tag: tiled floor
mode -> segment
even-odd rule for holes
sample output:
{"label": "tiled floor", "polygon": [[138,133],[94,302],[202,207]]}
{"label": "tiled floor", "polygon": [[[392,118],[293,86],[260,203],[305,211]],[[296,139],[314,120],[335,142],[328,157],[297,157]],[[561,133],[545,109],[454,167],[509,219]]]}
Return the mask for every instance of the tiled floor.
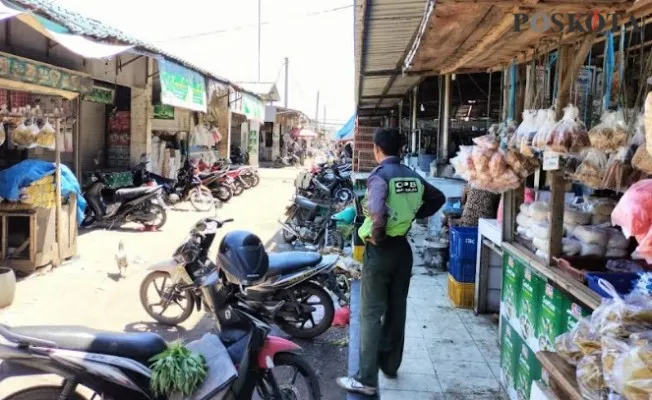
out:
{"label": "tiled floor", "polygon": [[381,372],[379,379],[381,400],[392,399],[409,400],[413,399],[472,400],[499,399],[502,395],[499,383],[499,366],[500,356],[498,344],[498,326],[490,316],[477,316],[470,310],[455,309],[447,298],[447,273],[432,274],[416,264],[408,298],[408,320],[406,326],[407,335],[403,363],[400,369],[398,378],[393,380],[386,379]]}

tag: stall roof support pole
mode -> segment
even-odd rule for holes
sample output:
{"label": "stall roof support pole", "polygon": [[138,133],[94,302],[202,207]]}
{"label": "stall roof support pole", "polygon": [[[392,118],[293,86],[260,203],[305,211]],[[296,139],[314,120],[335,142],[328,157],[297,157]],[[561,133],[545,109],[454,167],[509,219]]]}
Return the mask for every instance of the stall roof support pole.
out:
{"label": "stall roof support pole", "polygon": [[559,84],[557,99],[557,116],[559,120],[563,115],[563,109],[569,102],[571,85],[577,77],[580,67],[583,65],[594,42],[597,37],[598,32],[587,35],[576,51],[572,45],[564,45],[560,48],[558,58],[558,75],[557,77]]}
{"label": "stall roof support pole", "polygon": [[416,136],[417,124],[417,115],[418,89],[418,85],[413,88],[412,96],[411,115],[411,154],[415,154],[417,150]]}
{"label": "stall roof support pole", "polygon": [[491,104],[492,84],[492,79],[493,73],[491,72],[490,71],[489,76],[488,92],[487,101],[487,120],[486,129],[488,130],[490,126],[491,122]]}
{"label": "stall roof support pole", "polygon": [[549,241],[548,246],[549,250],[548,259],[548,265],[555,265],[554,259],[562,255],[563,220],[566,181],[562,170],[552,172],[551,195],[550,212],[551,218],[551,222],[549,226]]}
{"label": "stall roof support pole", "polygon": [[61,165],[60,148],[61,144],[59,138],[60,137],[59,133],[61,129],[61,124],[60,119],[57,119],[55,123],[55,129],[56,133],[55,138],[55,205],[55,214],[56,224],[55,237],[57,244],[57,252],[53,265],[58,266],[62,263],[62,237],[61,233],[62,229],[61,218],[62,211],[61,202],[62,201],[61,194]]}
{"label": "stall roof support pole", "polygon": [[398,108],[398,130],[399,134],[402,134],[402,124],[403,106],[403,102],[402,99],[399,103]]}
{"label": "stall roof support pole", "polygon": [[439,158],[442,163],[445,163],[448,159],[450,132],[450,114],[451,92],[451,74],[447,74],[442,77],[443,85],[442,114],[441,115],[440,124],[441,128],[440,133],[440,141]]}

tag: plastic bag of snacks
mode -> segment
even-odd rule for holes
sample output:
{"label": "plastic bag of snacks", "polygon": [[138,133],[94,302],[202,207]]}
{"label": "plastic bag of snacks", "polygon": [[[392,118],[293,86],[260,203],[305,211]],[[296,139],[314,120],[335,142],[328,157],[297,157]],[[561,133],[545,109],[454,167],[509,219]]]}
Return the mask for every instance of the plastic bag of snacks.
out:
{"label": "plastic bag of snacks", "polygon": [[637,345],[633,346],[627,351],[617,357],[610,375],[611,382],[614,386],[615,391],[622,395],[626,400],[649,400],[652,396],[652,346],[648,345]]}
{"label": "plastic bag of snacks", "polygon": [[578,385],[582,395],[585,400],[604,400],[607,396],[607,387],[604,380],[601,356],[598,354],[581,357],[577,365],[576,376]]}
{"label": "plastic bag of snacks", "polygon": [[505,173],[507,166],[504,155],[501,151],[496,151],[491,158],[489,162],[489,171],[492,176],[499,176]]}
{"label": "plastic bag of snacks", "polygon": [[626,161],[629,151],[628,147],[621,147],[617,152],[611,155],[607,164],[603,180],[601,184],[601,188],[617,191],[622,191],[628,186],[629,180],[628,178],[632,171],[630,165]]}
{"label": "plastic bag of snacks", "polygon": [[573,236],[575,237],[584,243],[589,244],[593,244],[598,245],[602,247],[606,247],[610,239],[610,234],[609,230],[600,227],[590,226],[577,226],[573,232]]}
{"label": "plastic bag of snacks", "polygon": [[619,339],[606,336],[601,338],[602,352],[601,357],[604,380],[606,386],[613,390],[617,390],[616,379],[614,375],[614,367],[618,358],[623,354],[630,350],[631,346],[626,341]]}
{"label": "plastic bag of snacks", "polygon": [[554,126],[547,139],[546,144],[546,148],[552,151],[560,153],[578,153],[590,146],[590,142],[586,128],[582,122],[578,120],[579,112],[576,106],[568,105],[564,110],[564,117]]}
{"label": "plastic bag of snacks", "polygon": [[646,146],[648,153],[652,154],[652,92],[649,92],[646,98],[644,108],[644,125],[646,142]]}
{"label": "plastic bag of snacks", "polygon": [[564,212],[563,221],[568,224],[575,225],[586,225],[590,224],[591,218],[591,213],[586,211],[581,210],[571,206],[566,206]]}
{"label": "plastic bag of snacks", "polygon": [[541,201],[537,201],[530,204],[529,210],[529,214],[531,218],[535,221],[547,221],[549,218],[549,214],[550,206],[548,202]]}
{"label": "plastic bag of snacks", "polygon": [[523,136],[520,140],[520,144],[519,149],[520,153],[527,157],[534,157],[533,144],[535,137],[538,132],[540,127],[546,122],[547,116],[547,110],[538,110],[537,113],[534,126],[536,129]]}
{"label": "plastic bag of snacks", "polygon": [[473,146],[460,146],[460,150],[458,151],[457,156],[451,159],[451,164],[455,169],[456,173],[468,181],[468,175],[470,171],[475,172],[475,166],[471,157]]}
{"label": "plastic bag of snacks", "polygon": [[639,170],[652,175],[652,156],[648,151],[645,145],[640,145],[637,149],[632,159],[632,166]]}
{"label": "plastic bag of snacks", "polygon": [[610,283],[600,278],[598,283],[601,289],[613,297],[610,299],[603,299],[602,303],[599,307],[595,309],[591,317],[591,330],[601,337],[606,336],[626,338],[635,333],[652,330],[652,299],[648,296],[632,295],[622,299],[620,295]]}
{"label": "plastic bag of snacks", "polygon": [[606,154],[602,151],[594,149],[590,149],[575,172],[575,178],[591,188],[597,189],[601,188],[601,185],[604,178],[608,161]]}
{"label": "plastic bag of snacks", "polygon": [[555,110],[551,109],[544,110],[540,110],[539,114],[542,115],[542,122],[536,134],[532,140],[532,147],[538,150],[543,151],[545,148],[548,136],[551,133],[557,122],[556,119],[556,114]]}
{"label": "plastic bag of snacks", "polygon": [[473,163],[475,167],[475,172],[478,174],[489,174],[489,161],[493,155],[494,151],[478,146],[474,146],[471,156]]}
{"label": "plastic bag of snacks", "polygon": [[39,131],[36,142],[38,146],[49,149],[54,150],[55,148],[56,132],[54,127],[50,124],[48,120],[46,120],[43,126]]}
{"label": "plastic bag of snacks", "polygon": [[608,152],[615,151],[621,147],[626,145],[627,141],[627,128],[622,111],[606,111],[601,118],[601,122],[590,130],[588,133],[591,145],[594,148]]}
{"label": "plastic bag of snacks", "polygon": [[491,150],[497,150],[500,144],[498,140],[493,134],[487,134],[482,136],[474,138],[473,142],[479,147]]}
{"label": "plastic bag of snacks", "polygon": [[38,132],[35,133],[32,129],[33,125],[28,125],[24,122],[20,122],[15,128],[10,131],[11,139],[13,144],[20,148],[32,148],[36,146],[36,142],[38,134]]}
{"label": "plastic bag of snacks", "polygon": [[581,318],[573,329],[558,336],[555,340],[555,351],[571,365],[577,365],[578,361],[585,355],[596,354],[600,354],[602,349],[600,341],[597,335],[591,331],[591,324],[589,320],[585,318]]}
{"label": "plastic bag of snacks", "polygon": [[536,133],[538,128],[536,124],[537,124],[537,120],[538,110],[524,110],[522,114],[523,119],[521,123],[516,130],[509,143],[509,146],[513,148],[520,148],[522,142],[525,137],[526,142],[531,140]]}

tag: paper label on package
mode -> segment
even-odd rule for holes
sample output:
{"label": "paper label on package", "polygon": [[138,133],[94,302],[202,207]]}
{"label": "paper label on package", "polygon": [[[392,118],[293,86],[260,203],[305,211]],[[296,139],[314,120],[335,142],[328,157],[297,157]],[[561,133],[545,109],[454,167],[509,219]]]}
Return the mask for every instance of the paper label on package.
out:
{"label": "paper label on package", "polygon": [[553,152],[545,151],[543,157],[543,170],[545,171],[558,170],[560,166],[560,158],[559,154]]}

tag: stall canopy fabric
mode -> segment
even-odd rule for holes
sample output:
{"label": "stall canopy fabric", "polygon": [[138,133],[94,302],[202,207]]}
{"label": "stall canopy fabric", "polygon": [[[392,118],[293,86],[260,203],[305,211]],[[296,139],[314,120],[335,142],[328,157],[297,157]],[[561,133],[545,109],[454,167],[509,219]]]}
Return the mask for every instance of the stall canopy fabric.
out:
{"label": "stall canopy fabric", "polygon": [[13,17],[17,17],[22,22],[28,25],[43,35],[53,40],[69,50],[86,58],[109,58],[133,48],[135,46],[129,45],[118,45],[92,40],[82,36],[75,34],[62,25],[42,17],[34,14],[28,10],[7,0],[3,0],[0,4],[0,20]]}
{"label": "stall canopy fabric", "polygon": [[290,134],[294,139],[299,138],[313,138],[319,136],[313,131],[308,129],[296,128],[290,132]]}
{"label": "stall canopy fabric", "polygon": [[340,141],[347,140],[352,140],[354,135],[356,117],[355,113],[335,134],[335,139]]}

